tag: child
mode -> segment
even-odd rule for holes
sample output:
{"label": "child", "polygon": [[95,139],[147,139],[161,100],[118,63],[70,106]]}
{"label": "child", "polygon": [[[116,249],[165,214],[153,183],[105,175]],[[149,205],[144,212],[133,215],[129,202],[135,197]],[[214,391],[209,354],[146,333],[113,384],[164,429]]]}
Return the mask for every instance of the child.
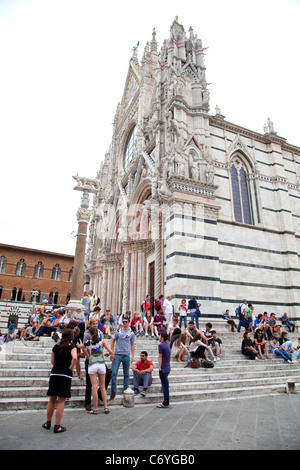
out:
{"label": "child", "polygon": [[179,328],[181,328],[182,322],[183,320],[184,322],[184,327],[187,328],[187,310],[186,299],[182,299],[181,303],[178,307],[179,311],[180,321]]}

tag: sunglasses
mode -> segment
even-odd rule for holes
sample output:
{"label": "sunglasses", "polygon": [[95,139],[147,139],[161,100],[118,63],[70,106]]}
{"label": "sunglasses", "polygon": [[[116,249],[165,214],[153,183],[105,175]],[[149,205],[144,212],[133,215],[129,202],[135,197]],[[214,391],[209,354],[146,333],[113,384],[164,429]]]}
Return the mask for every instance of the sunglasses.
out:
{"label": "sunglasses", "polygon": [[128,323],[128,321],[126,320],[124,320],[123,323]]}

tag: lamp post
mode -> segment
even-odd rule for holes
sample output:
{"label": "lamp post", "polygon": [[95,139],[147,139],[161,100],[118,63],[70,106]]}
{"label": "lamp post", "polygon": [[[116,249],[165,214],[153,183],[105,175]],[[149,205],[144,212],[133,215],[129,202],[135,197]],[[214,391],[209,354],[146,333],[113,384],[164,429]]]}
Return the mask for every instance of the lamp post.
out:
{"label": "lamp post", "polygon": [[77,184],[74,188],[74,190],[78,190],[83,192],[80,208],[77,211],[78,229],[76,237],[77,237],[75,253],[71,292],[71,297],[67,308],[75,311],[82,308],[82,304],[81,300],[83,291],[84,267],[86,244],[88,225],[91,213],[89,209],[89,193],[96,193],[100,191],[100,182],[94,179],[90,179],[76,175],[72,177],[77,180]]}

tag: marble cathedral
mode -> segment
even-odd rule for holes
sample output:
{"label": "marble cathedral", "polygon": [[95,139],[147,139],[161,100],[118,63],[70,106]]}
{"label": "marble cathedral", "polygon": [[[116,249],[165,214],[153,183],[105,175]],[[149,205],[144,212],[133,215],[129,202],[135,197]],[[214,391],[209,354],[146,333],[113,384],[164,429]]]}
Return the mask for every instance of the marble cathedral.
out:
{"label": "marble cathedral", "polygon": [[285,311],[293,318],[300,316],[300,272],[299,265],[300,243],[300,148],[287,143],[285,138],[278,136],[270,119],[266,123],[262,135],[227,121],[218,108],[214,113],[210,113],[210,99],[204,62],[205,50],[200,39],[191,27],[187,33],[176,17],[170,29],[170,34],[159,51],[154,29],[151,42],[146,44],[141,62],[137,59],[137,49],[133,47],[122,99],[116,110],[111,144],[97,176],[102,188],[94,197],[90,222],[85,274],[90,286],[101,298],[101,308],[110,307],[113,313],[139,309],[147,293],[153,298],[172,295],[175,311],[182,298],[188,299],[194,296],[201,301],[203,314],[220,314],[228,307],[233,315],[237,304],[244,298],[254,303],[256,313],[267,311],[279,314]]}

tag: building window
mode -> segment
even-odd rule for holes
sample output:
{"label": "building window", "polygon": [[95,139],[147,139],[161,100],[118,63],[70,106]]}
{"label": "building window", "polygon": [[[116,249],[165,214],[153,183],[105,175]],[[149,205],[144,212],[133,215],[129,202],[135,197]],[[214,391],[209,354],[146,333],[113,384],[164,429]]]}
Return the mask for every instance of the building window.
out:
{"label": "building window", "polygon": [[68,279],[70,283],[72,281],[73,275],[73,268],[71,268],[71,270],[69,272],[69,279]]}
{"label": "building window", "polygon": [[6,260],[5,256],[1,256],[0,259],[0,273],[3,274],[6,272],[7,261]]}
{"label": "building window", "polygon": [[54,297],[53,303],[56,304],[58,304],[58,292],[55,292]]}
{"label": "building window", "polygon": [[233,201],[234,217],[237,222],[248,224],[253,224],[252,219],[251,203],[250,199],[248,179],[248,173],[247,169],[243,163],[239,158],[235,158],[231,166],[231,180]]}
{"label": "building window", "polygon": [[134,126],[130,132],[127,139],[123,158],[123,162],[124,170],[126,171],[130,164],[132,160],[134,152],[135,146],[135,144],[136,126]]}
{"label": "building window", "polygon": [[34,277],[37,278],[41,278],[43,277],[44,267],[41,261],[39,261],[35,266],[34,273]]}
{"label": "building window", "polygon": [[57,264],[53,267],[52,272],[52,280],[56,280],[59,281],[60,279],[61,273],[61,269],[59,265],[60,264]]}
{"label": "building window", "polygon": [[2,290],[3,290],[2,286],[0,286],[0,300],[2,297]]}
{"label": "building window", "polygon": [[25,276],[26,266],[24,259],[20,259],[16,266],[16,270],[15,275],[20,276]]}

